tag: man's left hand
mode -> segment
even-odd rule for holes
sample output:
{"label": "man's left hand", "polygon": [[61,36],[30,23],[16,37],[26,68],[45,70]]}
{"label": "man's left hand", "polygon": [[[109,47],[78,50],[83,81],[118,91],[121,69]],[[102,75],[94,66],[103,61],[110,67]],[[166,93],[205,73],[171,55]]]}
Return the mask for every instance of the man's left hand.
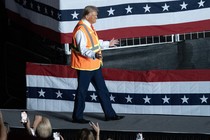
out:
{"label": "man's left hand", "polygon": [[111,47],[116,47],[118,46],[115,46],[119,44],[119,40],[113,38],[110,42],[109,45]]}

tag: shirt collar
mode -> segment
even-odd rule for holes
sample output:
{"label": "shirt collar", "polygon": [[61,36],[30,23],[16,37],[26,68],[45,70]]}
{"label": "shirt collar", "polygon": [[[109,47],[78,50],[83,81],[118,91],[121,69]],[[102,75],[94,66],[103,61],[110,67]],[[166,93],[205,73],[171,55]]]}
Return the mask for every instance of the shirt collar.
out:
{"label": "shirt collar", "polygon": [[90,21],[89,23],[86,19],[82,19],[83,23],[86,24],[90,29],[91,27]]}

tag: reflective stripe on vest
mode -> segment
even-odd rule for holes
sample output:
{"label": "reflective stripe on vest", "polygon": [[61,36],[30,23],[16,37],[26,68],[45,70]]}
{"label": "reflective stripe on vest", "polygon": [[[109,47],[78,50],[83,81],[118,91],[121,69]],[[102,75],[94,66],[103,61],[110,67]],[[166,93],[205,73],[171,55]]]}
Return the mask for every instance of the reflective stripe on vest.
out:
{"label": "reflective stripe on vest", "polygon": [[[86,31],[91,42],[91,44],[92,48],[88,48],[91,49],[93,51],[99,50],[100,48],[98,43],[98,46],[94,46],[94,44],[93,39],[88,30],[86,25],[84,24],[79,24],[76,26],[83,26]],[[78,52],[79,52],[79,48],[75,46],[77,45],[74,43],[73,42],[74,46],[73,44],[73,49]]]}

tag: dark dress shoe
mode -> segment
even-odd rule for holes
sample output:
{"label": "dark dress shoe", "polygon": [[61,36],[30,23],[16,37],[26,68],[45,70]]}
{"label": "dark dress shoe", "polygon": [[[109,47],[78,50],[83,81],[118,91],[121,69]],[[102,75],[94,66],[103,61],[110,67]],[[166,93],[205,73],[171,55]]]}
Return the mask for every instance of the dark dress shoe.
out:
{"label": "dark dress shoe", "polygon": [[79,119],[71,121],[74,123],[78,123],[85,124],[91,122],[88,120],[82,119]]}
{"label": "dark dress shoe", "polygon": [[120,120],[124,118],[124,116],[113,116],[115,117],[110,117],[105,119],[105,121],[118,120]]}

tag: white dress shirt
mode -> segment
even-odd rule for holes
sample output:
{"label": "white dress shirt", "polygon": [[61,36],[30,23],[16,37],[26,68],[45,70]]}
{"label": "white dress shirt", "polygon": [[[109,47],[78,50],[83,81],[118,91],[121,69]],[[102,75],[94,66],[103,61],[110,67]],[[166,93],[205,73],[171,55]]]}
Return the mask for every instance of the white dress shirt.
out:
{"label": "white dress shirt", "polygon": [[[86,48],[87,44],[87,40],[85,34],[80,30],[79,29],[76,33],[76,41],[79,48],[80,52],[82,55],[90,58],[95,59],[95,52],[91,50]],[[109,47],[109,43],[111,42],[107,41],[104,41],[100,39],[99,40],[99,45],[101,49],[107,48]],[[82,20],[86,26],[92,29],[91,26],[91,25],[87,20],[83,19]]]}

